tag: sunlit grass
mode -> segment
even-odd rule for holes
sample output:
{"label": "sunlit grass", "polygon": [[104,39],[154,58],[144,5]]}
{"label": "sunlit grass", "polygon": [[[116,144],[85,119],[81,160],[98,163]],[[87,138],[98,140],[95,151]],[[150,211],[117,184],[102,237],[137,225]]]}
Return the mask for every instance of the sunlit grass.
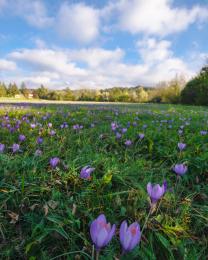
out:
{"label": "sunlit grass", "polygon": [[[208,209],[207,205],[208,192],[207,188],[208,146],[208,135],[201,135],[200,130],[207,130],[208,110],[203,108],[163,105],[133,104],[129,105],[77,104],[61,105],[37,105],[32,107],[23,105],[15,107],[9,106],[1,107],[1,112],[0,124],[5,123],[4,114],[8,113],[11,126],[16,124],[15,118],[22,121],[20,128],[11,133],[7,127],[0,127],[0,143],[5,143],[6,149],[0,156],[0,259],[52,259],[58,256],[59,259],[90,259],[92,252],[92,243],[89,232],[89,225],[100,213],[104,213],[111,223],[115,223],[118,227],[123,220],[138,221],[142,228],[149,210],[149,201],[146,189],[147,182],[161,183],[167,179],[169,190],[160,202],[156,210],[150,217],[145,228],[140,245],[122,259],[206,259],[208,222]],[[120,256],[120,247],[118,238],[114,238],[108,247],[101,252],[100,259],[112,259]],[[173,165],[180,162],[186,163],[189,171],[176,183],[176,176],[172,170]],[[123,128],[130,124],[127,131],[120,139],[116,139],[115,134],[111,129],[111,122],[117,122]],[[91,180],[82,180],[79,176],[81,168],[89,164],[95,168]],[[10,148],[13,143],[18,143],[19,134],[26,135],[26,141],[20,144],[21,151],[13,155]],[[49,160],[53,157],[60,157],[60,163],[56,169],[50,168]],[[179,152],[177,145],[180,140],[188,145],[183,152]],[[52,125],[57,134],[50,137],[49,121]],[[83,129],[79,131],[72,130],[74,124],[83,125]],[[29,124],[33,122],[43,124],[32,130]],[[36,141],[38,136],[42,136],[44,140],[43,144],[38,145]],[[124,144],[126,140],[131,140],[133,144],[127,148]],[[144,133],[145,137],[141,141],[137,137],[139,133]],[[67,121],[68,128],[61,129],[60,125]],[[37,149],[42,151],[42,156],[34,156]],[[183,124],[183,134],[179,136],[178,131]],[[27,113],[28,122],[21,120]],[[47,120],[42,119],[47,114]],[[91,128],[91,122],[96,125]],[[138,122],[134,127],[133,122]]]}

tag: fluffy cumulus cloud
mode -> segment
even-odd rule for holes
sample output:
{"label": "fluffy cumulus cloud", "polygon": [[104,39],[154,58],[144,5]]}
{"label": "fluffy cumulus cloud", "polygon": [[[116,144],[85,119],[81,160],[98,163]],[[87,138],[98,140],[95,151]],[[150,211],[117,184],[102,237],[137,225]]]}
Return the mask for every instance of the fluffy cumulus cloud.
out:
{"label": "fluffy cumulus cloud", "polygon": [[137,42],[138,52],[143,61],[149,68],[148,74],[153,82],[161,81],[163,80],[167,80],[174,77],[174,75],[181,74],[185,75],[189,78],[193,76],[193,72],[183,60],[177,57],[175,57],[173,52],[171,49],[171,42],[166,40],[157,40],[154,38],[148,38]]}
{"label": "fluffy cumulus cloud", "polygon": [[43,71],[48,71],[57,72],[63,75],[71,76],[72,75],[81,76],[85,74],[85,71],[82,69],[77,67],[74,63],[69,61],[66,54],[62,51],[58,51],[50,49],[22,49],[24,50],[17,51],[10,53],[9,57],[17,61],[21,61],[31,66],[34,70]]}
{"label": "fluffy cumulus cloud", "polygon": [[208,19],[208,7],[201,6],[197,5],[190,8],[180,7],[173,7],[173,0],[139,0],[121,0],[111,7],[111,15],[116,11],[118,16],[117,23],[118,27],[122,30],[125,30],[133,34],[142,33],[146,34],[159,35],[163,36],[185,30],[190,25],[197,21],[202,22]]}
{"label": "fluffy cumulus cloud", "polygon": [[158,41],[154,38],[148,38],[138,42],[136,46],[138,50],[138,64],[125,64],[125,51],[119,48],[113,50],[109,50],[100,48],[86,48],[78,50],[70,49],[64,49],[60,50],[52,49],[25,49],[13,52],[8,55],[8,58],[16,62],[21,66],[25,66],[32,69],[36,76],[32,75],[23,78],[24,81],[33,84],[42,81],[51,87],[56,86],[65,87],[68,83],[72,88],[81,87],[99,88],[116,86],[134,86],[138,84],[152,85],[162,80],[168,80],[172,78],[177,74],[184,74],[191,76],[192,72],[185,63],[184,61],[174,56],[173,52],[171,50],[171,43],[167,41]]}
{"label": "fluffy cumulus cloud", "polygon": [[155,62],[161,61],[168,58],[173,55],[172,51],[170,50],[171,44],[171,42],[166,40],[157,41],[155,38],[146,38],[148,39],[139,40],[137,43],[138,51],[142,58],[145,62],[151,64]]}
{"label": "fluffy cumulus cloud", "polygon": [[82,3],[74,4],[68,5],[70,4],[64,3],[61,6],[57,16],[57,30],[59,34],[63,37],[67,39],[75,40],[82,43],[87,43],[91,42],[96,39],[96,38],[99,34],[99,28],[100,24],[99,15],[99,11],[90,6],[88,6]]}
{"label": "fluffy cumulus cloud", "polygon": [[[29,24],[33,25],[33,26],[42,28],[50,26],[53,22],[53,18],[52,18],[47,15],[47,11],[44,5],[41,1],[31,1],[23,0],[18,0],[17,3],[16,2],[17,7],[16,12],[23,16]],[[20,2],[19,4],[18,1]]]}
{"label": "fluffy cumulus cloud", "polygon": [[118,48],[114,50],[110,50],[99,48],[87,48],[89,49],[84,48],[86,49],[74,50],[68,51],[68,57],[73,60],[78,61],[84,62],[86,64],[90,67],[98,67],[103,66],[105,67],[109,65],[109,63],[114,63],[119,61],[123,58],[124,54],[124,52],[122,49]]}
{"label": "fluffy cumulus cloud", "polygon": [[47,10],[46,6],[42,0],[35,0],[31,1],[25,0],[0,0],[0,11],[1,9],[1,4],[3,8],[4,6],[7,14],[19,17],[20,19],[24,19],[29,25],[42,29],[52,25],[54,20],[54,18],[49,16]]}
{"label": "fluffy cumulus cloud", "polygon": [[11,71],[16,69],[16,65],[15,62],[4,59],[0,59],[0,72],[3,71]]}
{"label": "fluffy cumulus cloud", "polygon": [[[186,31],[191,25],[199,23],[203,26],[208,20],[208,6],[195,4],[187,6],[175,5],[174,0],[127,0],[109,1],[101,7],[89,4],[89,2],[59,1],[53,6],[50,1],[36,0],[32,1],[24,0],[0,0],[0,11],[8,13],[16,19],[23,19],[30,27],[30,36],[34,46],[24,43],[20,46],[9,48],[9,53],[4,53],[0,60],[0,74],[3,79],[20,82],[25,81],[28,85],[37,86],[41,83],[53,88],[70,86],[74,88],[79,87],[100,88],[116,86],[134,86],[140,84],[151,86],[163,80],[170,80],[177,74],[183,74],[190,78],[199,67],[206,55],[206,50],[200,53],[198,50],[187,58],[181,57],[176,52],[172,35],[179,35],[178,32]],[[135,55],[132,62],[131,58],[132,52]],[[196,64],[195,59],[201,60]],[[48,39],[46,35],[51,35]]]}

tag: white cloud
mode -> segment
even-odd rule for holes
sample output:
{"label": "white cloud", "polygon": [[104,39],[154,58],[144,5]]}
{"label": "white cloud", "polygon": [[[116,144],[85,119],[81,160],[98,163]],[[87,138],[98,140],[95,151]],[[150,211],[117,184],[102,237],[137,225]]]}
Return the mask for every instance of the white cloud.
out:
{"label": "white cloud", "polygon": [[177,74],[184,74],[189,78],[193,75],[193,71],[189,67],[183,60],[179,58],[174,56],[174,54],[171,49],[171,42],[166,40],[161,40],[159,41],[154,38],[147,38],[137,42],[138,52],[142,59],[143,59],[143,63],[147,65],[149,69],[147,73],[152,82],[156,83],[163,80],[169,80]]}
{"label": "white cloud", "polygon": [[33,40],[35,41],[34,42],[36,46],[38,49],[42,49],[46,48],[46,44],[45,41],[41,40],[43,39],[37,38]]}
{"label": "white cloud", "polygon": [[0,72],[3,71],[11,71],[16,69],[16,65],[13,61],[9,61],[5,59],[0,59]]}
{"label": "white cloud", "polygon": [[24,49],[22,50],[10,53],[9,57],[14,58],[12,59],[22,61],[34,67],[32,68],[40,71],[44,70],[46,71],[57,72],[61,74],[70,76],[72,75],[81,76],[85,74],[84,70],[80,68],[77,68],[75,64],[69,61],[66,54],[65,53],[61,51],[57,51],[49,49]]}
{"label": "white cloud", "polygon": [[81,61],[86,63],[89,67],[108,66],[108,64],[113,62],[117,62],[122,59],[124,55],[124,51],[122,49],[118,48],[114,50],[108,50],[100,48],[89,48],[87,49],[73,50],[68,52],[68,57],[72,60],[77,61]]}
{"label": "white cloud", "polygon": [[54,18],[50,17],[47,13],[47,9],[43,1],[39,0],[34,0],[30,1],[26,0],[7,0],[6,4],[9,9],[8,12],[10,12],[10,13],[26,20],[28,24],[38,28],[44,28],[52,25],[54,20]]}
{"label": "white cloud", "polygon": [[173,6],[173,0],[121,0],[113,5],[111,3],[110,8],[110,12],[108,8],[108,15],[115,16],[115,12],[118,17],[117,21],[117,25],[119,29],[127,31],[133,34],[143,33],[147,35],[159,35],[163,36],[174,33],[182,31],[188,28],[192,24],[196,22],[201,22],[208,19],[208,6],[202,6],[196,5],[190,8],[182,7],[177,7]]}
{"label": "white cloud", "polygon": [[[181,59],[175,56],[171,49],[171,42],[163,40],[157,40],[154,38],[145,38],[137,43],[138,59],[137,63],[133,64],[125,63],[125,52],[119,48],[112,50],[108,50],[100,48],[84,48],[79,50],[69,49],[64,49],[60,50],[54,49],[25,49],[13,52],[8,55],[9,59],[17,62],[18,68],[22,68],[22,80],[34,86],[40,85],[41,82],[52,88],[66,87],[68,85],[73,88],[85,87],[94,88],[101,88],[117,86],[135,86],[140,84],[152,86],[160,81],[172,79],[176,74],[180,75],[183,74],[189,77],[193,75],[193,69]],[[20,75],[18,79],[20,82]]]}
{"label": "white cloud", "polygon": [[57,29],[59,34],[63,37],[67,39],[75,40],[82,43],[87,43],[91,42],[96,39],[99,34],[99,29],[100,23],[99,18],[99,14],[98,10],[95,9],[82,3],[74,4],[68,5],[70,4],[64,3],[63,3],[60,8],[57,18]]}
{"label": "white cloud", "polygon": [[19,83],[20,81],[30,85],[31,86],[35,86],[43,84],[44,85],[50,85],[51,81],[51,78],[50,77],[36,76],[30,76],[26,77],[23,77],[19,78]]}
{"label": "white cloud", "polygon": [[173,55],[172,51],[170,50],[171,42],[166,40],[157,41],[155,38],[148,38],[137,42],[137,45],[139,49],[139,53],[141,57],[145,62],[146,63],[151,64],[155,62],[159,62],[160,61],[168,58]]}

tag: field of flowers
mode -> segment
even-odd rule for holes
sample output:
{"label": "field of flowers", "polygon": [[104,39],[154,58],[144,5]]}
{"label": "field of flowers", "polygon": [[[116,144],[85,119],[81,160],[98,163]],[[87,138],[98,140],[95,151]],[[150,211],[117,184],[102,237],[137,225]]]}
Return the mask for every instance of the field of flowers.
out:
{"label": "field of flowers", "polygon": [[208,108],[161,105],[66,105],[7,105],[0,106],[0,259],[27,259],[31,260],[48,259],[161,259],[184,259],[190,260],[207,259],[208,253],[208,185]]}

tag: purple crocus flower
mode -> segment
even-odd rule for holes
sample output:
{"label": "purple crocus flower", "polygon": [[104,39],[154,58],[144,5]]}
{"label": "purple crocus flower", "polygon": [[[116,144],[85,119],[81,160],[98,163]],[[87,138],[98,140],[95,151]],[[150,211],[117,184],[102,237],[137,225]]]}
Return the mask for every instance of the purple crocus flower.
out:
{"label": "purple crocus flower", "polygon": [[132,250],[139,244],[141,236],[140,227],[140,225],[136,222],[132,223],[128,228],[127,221],[123,221],[120,227],[120,240],[123,250],[124,253]]}
{"label": "purple crocus flower", "polygon": [[182,176],[183,175],[187,172],[188,168],[185,164],[181,163],[183,164],[177,164],[173,167],[173,171],[178,175]]}
{"label": "purple crocus flower", "polygon": [[147,185],[147,191],[149,196],[151,200],[152,205],[157,203],[157,202],[165,193],[167,189],[167,183],[168,182],[164,181],[161,187],[159,184],[153,185],[149,182]]}
{"label": "purple crocus flower", "polygon": [[3,153],[5,149],[5,145],[1,143],[0,144],[0,153]]}
{"label": "purple crocus flower", "polygon": [[73,124],[73,129],[76,130],[81,130],[83,127],[83,125],[75,124],[74,126]]}
{"label": "purple crocus flower", "polygon": [[48,127],[51,128],[52,127],[52,123],[48,123]]}
{"label": "purple crocus flower", "polygon": [[201,135],[206,135],[207,133],[207,131],[203,130],[201,131],[200,132]]}
{"label": "purple crocus flower", "polygon": [[180,151],[184,150],[186,148],[186,144],[184,143],[178,143],[178,147]]}
{"label": "purple crocus flower", "polygon": [[38,137],[37,140],[37,144],[42,144],[43,142],[43,138],[42,137]]}
{"label": "purple crocus flower", "polygon": [[90,232],[91,238],[95,246],[97,251],[98,251],[103,247],[104,247],[110,242],[112,238],[115,233],[116,228],[115,223],[111,228],[111,224],[109,223],[107,223],[106,218],[104,214],[100,214],[97,219],[94,220],[91,224],[90,228]]}
{"label": "purple crocus flower", "polygon": [[111,124],[111,128],[114,132],[118,127],[118,124],[114,122],[112,122]]}
{"label": "purple crocus flower", "polygon": [[36,126],[33,122],[30,126],[33,130]]}
{"label": "purple crocus flower", "polygon": [[73,129],[76,130],[80,129],[79,128],[79,126],[80,125],[77,124],[73,125]]}
{"label": "purple crocus flower", "polygon": [[68,126],[67,122],[64,122],[63,124],[64,128],[68,128]]}
{"label": "purple crocus flower", "polygon": [[21,142],[25,141],[26,138],[25,135],[21,134],[19,136],[19,141]]}
{"label": "purple crocus flower", "polygon": [[144,138],[145,134],[141,133],[138,134],[139,139],[143,140],[142,139]]}
{"label": "purple crocus flower", "polygon": [[49,136],[54,136],[56,134],[55,130],[51,130],[49,134],[51,135]]}
{"label": "purple crocus flower", "polygon": [[10,129],[9,129],[11,133],[14,133],[15,132],[15,128],[14,127],[10,127]]}
{"label": "purple crocus flower", "polygon": [[81,170],[80,174],[80,178],[85,179],[89,179],[87,180],[91,179],[91,173],[96,169],[94,168],[93,168],[88,165],[88,166],[83,167]]}
{"label": "purple crocus flower", "polygon": [[126,146],[128,146],[132,145],[132,141],[130,140],[126,140],[125,143]]}
{"label": "purple crocus flower", "polygon": [[18,144],[14,144],[13,143],[12,148],[13,153],[15,153],[19,151],[20,147],[20,145]]}
{"label": "purple crocus flower", "polygon": [[126,133],[127,132],[127,128],[122,128],[121,130],[122,134]]}
{"label": "purple crocus flower", "polygon": [[118,132],[116,132],[116,138],[119,139],[122,137],[122,134]]}
{"label": "purple crocus flower", "polygon": [[53,168],[57,168],[55,167],[59,164],[60,160],[58,157],[53,157],[55,158],[51,158],[50,161],[50,166]]}
{"label": "purple crocus flower", "polygon": [[129,122],[127,122],[127,127],[128,129],[131,125],[131,123]]}

